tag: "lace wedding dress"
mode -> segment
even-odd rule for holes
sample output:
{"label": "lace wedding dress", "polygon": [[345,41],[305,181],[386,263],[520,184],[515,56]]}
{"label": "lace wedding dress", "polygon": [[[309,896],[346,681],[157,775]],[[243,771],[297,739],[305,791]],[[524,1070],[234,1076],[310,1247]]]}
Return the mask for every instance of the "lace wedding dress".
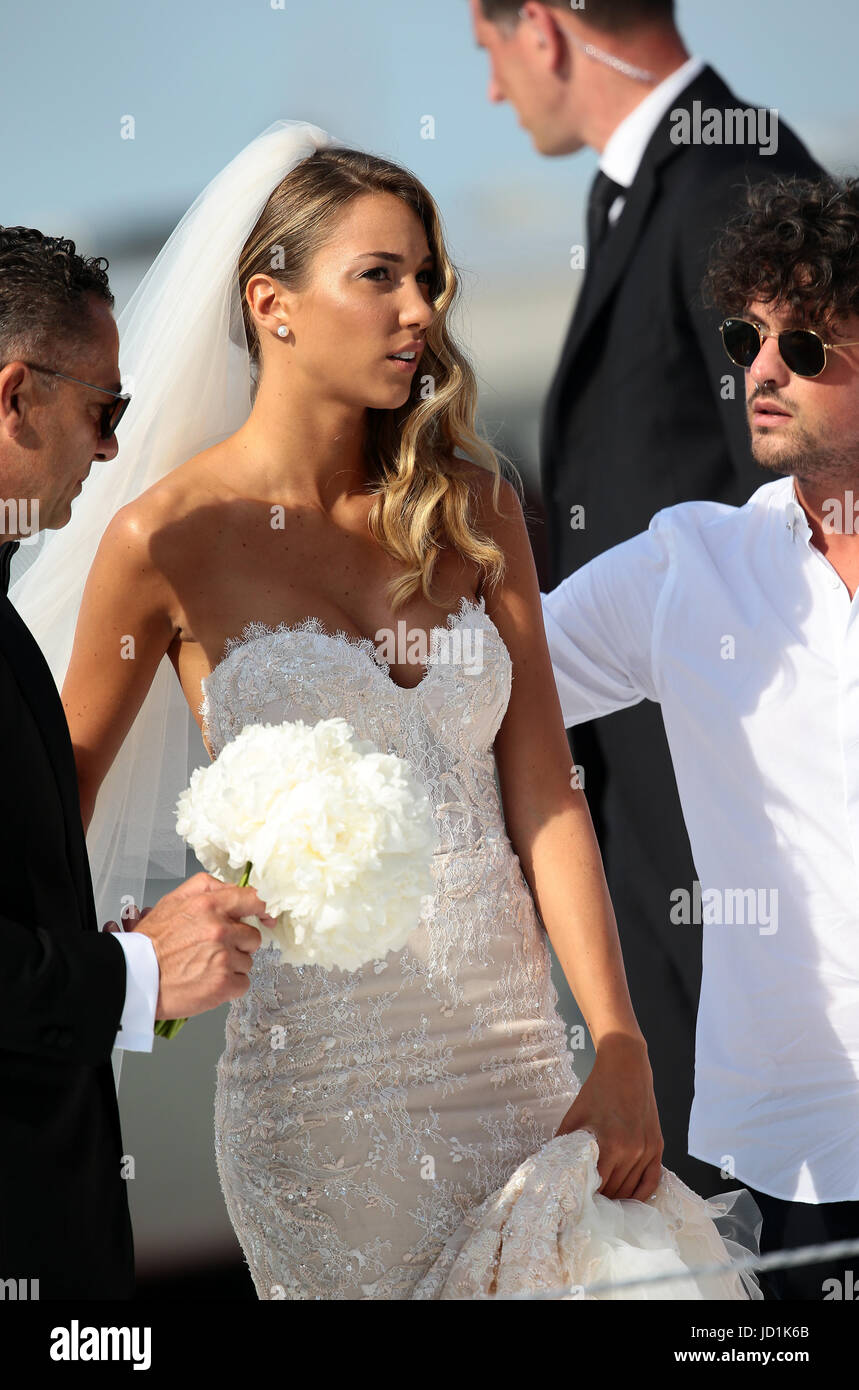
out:
{"label": "lace wedding dress", "polygon": [[[582,1132],[558,1140],[540,1155],[580,1090],[551,978],[546,936],[505,829],[496,780],[492,744],[507,707],[512,676],[510,656],[482,601],[463,601],[444,631],[480,661],[447,660],[455,646],[439,644],[416,688],[399,688],[369,641],[326,632],[315,618],[292,627],[250,623],[203,684],[202,724],[214,756],[247,724],[343,716],[362,737],[409,760],[429,791],[440,835],[433,907],[401,951],[353,972],[283,965],[275,951],[262,947],[255,955],[248,992],[231,1005],[217,1076],[214,1148],[226,1205],[261,1299],[385,1299],[477,1297],[495,1284],[484,1238],[481,1273],[463,1281],[469,1216],[514,1178],[525,1161],[557,1163],[558,1148],[566,1146],[567,1194],[575,1186],[578,1206],[564,1210],[580,1232],[604,1232],[627,1207],[660,1224],[648,1267],[659,1269],[659,1244],[676,1263],[678,1246],[652,1206],[595,1199],[612,1214],[607,1225],[593,1202],[597,1176],[581,1147]],[[666,1219],[675,1232],[701,1218],[705,1203],[668,1174]],[[536,1267],[524,1283],[538,1289],[579,1272],[575,1259],[563,1270]],[[711,1259],[726,1250],[708,1219]],[[612,1265],[613,1276],[642,1268],[621,1258]],[[537,1228],[528,1265],[543,1248]]]}

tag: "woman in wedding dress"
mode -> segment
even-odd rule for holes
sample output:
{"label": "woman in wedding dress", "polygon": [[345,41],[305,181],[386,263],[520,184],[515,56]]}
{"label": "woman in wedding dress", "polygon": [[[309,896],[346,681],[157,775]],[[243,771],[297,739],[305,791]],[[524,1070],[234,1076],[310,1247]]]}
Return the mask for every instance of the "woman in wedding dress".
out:
{"label": "woman in wedding dress", "polygon": [[[535,1155],[556,1178],[534,1207],[540,1181],[524,1183],[532,1242],[518,1240],[519,1288],[548,1288],[610,1270],[614,1278],[727,1258],[707,1205],[661,1168],[662,1144],[646,1048],[627,991],[617,933],[586,801],[576,788],[543,630],[538,584],[517,489],[500,478],[496,453],[475,431],[476,378],[450,332],[458,284],[432,198],[412,174],[297,123],[279,121],[227,167],[182,222],[118,325],[135,396],[117,462],[91,483],[93,502],[52,538],[13,597],[44,648],[51,624],[26,600],[54,577],[64,636],[77,618],[73,649],[53,648],[76,757],[84,822],[94,833],[96,897],[103,915],[119,915],[104,886],[136,882],[127,866],[149,841],[151,821],[131,802],[161,746],[150,739],[175,719],[163,672],[195,718],[212,759],[248,723],[341,716],[380,749],[408,758],[429,792],[439,834],[433,906],[401,950],[353,972],[283,965],[273,951],[256,952],[248,992],[232,1004],[217,1074],[215,1149],[226,1205],[261,1299],[401,1299],[501,1292],[493,1274],[448,1280],[471,1219]],[[555,1004],[547,932],[597,1047],[593,1071],[581,1086]],[[663,1287],[659,1297],[748,1297],[735,1275],[718,1295],[689,1281]],[[566,1226],[566,1264],[554,1268],[539,1218]],[[72,579],[86,558],[89,574],[81,594]],[[121,822],[128,838],[100,852]]]}

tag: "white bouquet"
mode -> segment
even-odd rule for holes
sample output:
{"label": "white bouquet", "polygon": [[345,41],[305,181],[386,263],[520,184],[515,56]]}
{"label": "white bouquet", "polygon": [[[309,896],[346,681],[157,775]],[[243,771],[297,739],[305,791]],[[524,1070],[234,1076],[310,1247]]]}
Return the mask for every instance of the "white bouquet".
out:
{"label": "white bouquet", "polygon": [[[430,904],[433,888],[432,859],[438,840],[428,796],[405,759],[378,751],[371,742],[360,740],[346,720],[334,717],[309,726],[302,721],[246,725],[209,766],[195,770],[177,805],[177,832],[189,843],[206,870],[223,882],[250,883],[278,923],[267,929],[254,917],[247,919],[260,930],[264,945],[277,946],[284,963],[352,970],[402,948]],[[162,1036],[173,1036],[178,1029],[175,1021],[157,1025]]]}

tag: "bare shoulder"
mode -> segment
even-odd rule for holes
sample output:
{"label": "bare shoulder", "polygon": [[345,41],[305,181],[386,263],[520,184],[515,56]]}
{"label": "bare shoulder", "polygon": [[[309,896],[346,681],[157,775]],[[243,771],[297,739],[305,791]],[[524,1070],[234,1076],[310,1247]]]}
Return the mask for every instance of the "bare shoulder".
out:
{"label": "bare shoulder", "polygon": [[209,500],[213,494],[211,465],[219,455],[222,445],[216,445],[197,454],[175,468],[117,511],[111,523],[117,533],[131,542],[143,543],[171,522],[181,521],[204,500]]}
{"label": "bare shoulder", "polygon": [[490,536],[503,546],[508,527],[518,528],[523,522],[523,513],[519,495],[513,484],[502,476],[498,480],[496,507],[496,474],[487,468],[472,461],[455,457],[454,462],[459,475],[468,480],[474,499],[474,520],[479,529]]}
{"label": "bare shoulder", "polygon": [[189,518],[205,514],[200,504],[211,498],[211,475],[206,466],[213,449],[207,449],[178,466],[116,512],[104,532],[93,568],[108,576],[115,575],[120,585],[133,582],[140,601],[148,608],[174,614],[177,610],[174,582],[186,550]]}

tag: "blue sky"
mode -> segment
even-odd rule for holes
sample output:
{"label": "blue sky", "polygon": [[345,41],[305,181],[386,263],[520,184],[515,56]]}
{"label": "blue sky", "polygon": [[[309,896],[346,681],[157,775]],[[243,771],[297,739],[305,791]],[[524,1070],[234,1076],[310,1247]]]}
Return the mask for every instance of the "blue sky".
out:
{"label": "blue sky", "polygon": [[[467,0],[368,0],[317,0],[298,6],[291,0],[87,0],[85,7],[68,4],[19,6],[7,13],[0,67],[3,90],[5,161],[1,221],[73,237],[86,254],[108,254],[118,313],[150,262],[153,231],[159,245],[212,176],[275,118],[311,120],[342,140],[404,162],[425,181],[441,207],[451,253],[463,276],[464,296],[460,338],[476,360],[485,404],[504,409],[519,399],[534,417],[576,294],[569,266],[569,246],[583,239],[583,206],[596,163],[593,151],[551,160],[537,154],[511,107],[487,102],[488,60],[472,38]],[[859,26],[854,0],[679,0],[678,19],[690,51],[708,59],[745,102],[779,109],[823,163],[842,172],[859,170],[859,86],[854,75]],[[121,247],[149,233],[146,251],[136,258]],[[435,140],[421,139],[421,117],[435,118]],[[135,139],[120,138],[122,117],[134,116]]]}
{"label": "blue sky", "polygon": [[[521,253],[521,234],[562,197],[579,204],[595,164],[591,153],[551,161],[537,155],[508,105],[493,107],[486,101],[487,59],[473,44],[466,0],[435,0],[427,5],[388,0],[360,4],[323,0],[297,6],[289,0],[224,0],[146,0],[137,4],[89,0],[85,6],[62,4],[19,6],[5,12],[2,69],[5,151],[2,221],[92,237],[133,221],[175,221],[212,175],[265,126],[278,117],[308,118],[339,137],[408,163],[430,186],[469,264]],[[680,0],[679,20],[690,49],[707,57],[746,100],[779,108],[822,159],[859,164],[859,87],[855,75],[859,20],[853,0],[738,0]],[[436,118],[436,140],[420,139],[420,116]],[[120,139],[121,116],[135,116],[136,139]]]}

